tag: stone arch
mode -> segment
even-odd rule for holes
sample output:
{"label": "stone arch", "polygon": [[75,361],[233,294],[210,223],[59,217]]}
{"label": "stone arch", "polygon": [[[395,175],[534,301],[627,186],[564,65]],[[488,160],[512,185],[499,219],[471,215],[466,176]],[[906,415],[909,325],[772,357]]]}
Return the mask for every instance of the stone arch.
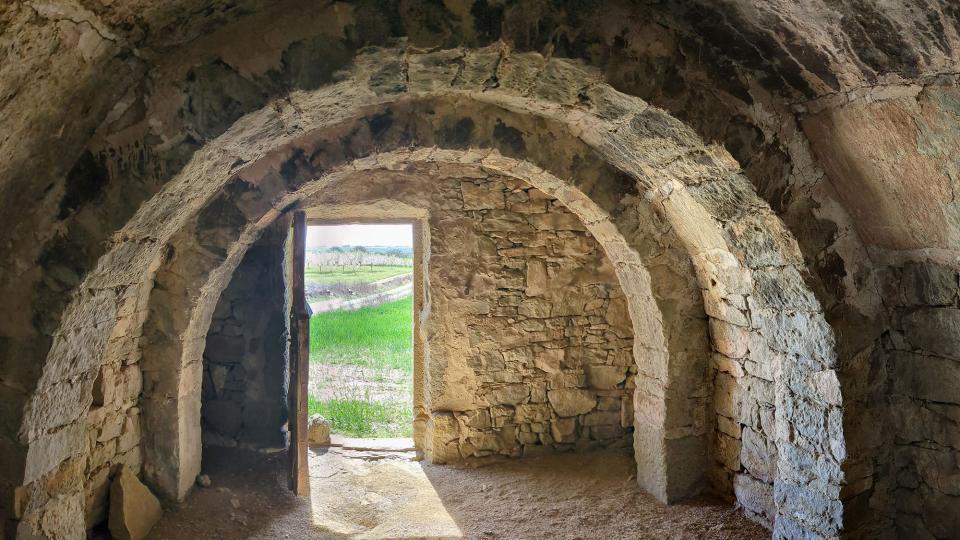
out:
{"label": "stone arch", "polygon": [[[397,150],[355,160],[333,170],[289,194],[277,194],[285,209],[335,183],[376,170],[403,171],[418,165],[444,166],[453,169],[473,166],[522,181],[557,199],[581,219],[612,261],[627,298],[634,331],[635,357],[643,359],[634,400],[639,411],[635,438],[640,484],[663,500],[672,500],[693,494],[704,473],[705,441],[700,440],[701,463],[676,472],[690,477],[670,476],[668,425],[691,415],[686,404],[676,403],[671,411],[664,395],[672,373],[687,373],[691,366],[670,365],[670,356],[650,278],[635,248],[619,230],[628,223],[617,223],[579,190],[538,167],[504,156],[496,151],[429,149]],[[160,266],[155,279],[161,295],[150,301],[150,316],[144,329],[149,341],[142,355],[144,375],[144,419],[151,442],[145,446],[148,477],[168,495],[181,498],[199,472],[199,374],[193,371],[200,364],[207,327],[221,290],[227,285],[231,273],[259,232],[280,216],[269,211],[241,225],[239,240],[234,241],[231,234],[220,237],[227,243],[218,247],[228,255],[222,259],[203,255],[209,248],[195,242],[202,214],[169,242],[167,252],[173,254]],[[189,318],[172,321],[168,313],[190,313]],[[675,362],[706,361],[677,354]],[[685,384],[694,385],[706,374],[703,368],[699,377],[689,377]],[[686,482],[671,492],[670,482]],[[218,238],[216,230],[203,233]],[[696,459],[695,453],[687,453],[687,459]],[[685,390],[695,392],[701,389],[691,386]],[[688,321],[674,321],[679,327]],[[150,470],[159,465],[164,471]],[[175,295],[166,293],[175,287]]]}
{"label": "stone arch", "polygon": [[[742,395],[770,394],[766,401],[774,410],[767,430],[777,457],[758,490],[766,506],[754,508],[783,531],[810,531],[832,537],[842,525],[840,464],[844,458],[840,391],[833,368],[834,356],[831,332],[803,280],[802,262],[795,241],[739,173],[736,163],[721,149],[706,146],[680,122],[640,100],[614,91],[596,74],[571,61],[530,54],[510,54],[500,45],[482,49],[418,53],[397,49],[369,50],[357,57],[352,72],[341,81],[312,92],[295,93],[237,121],[228,131],[196,153],[190,163],[128,222],[66,310],[35,395],[28,405],[20,436],[30,444],[24,484],[30,484],[83,453],[65,450],[81,434],[77,427],[97,367],[106,355],[137,355],[140,339],[114,339],[143,324],[153,276],[177,235],[186,234],[191,220],[228,224],[211,234],[205,256],[222,263],[215,271],[228,276],[240,250],[224,250],[223,245],[243,246],[295,201],[289,194],[348,162],[360,167],[375,155],[410,146],[451,148],[486,147],[564,180],[616,220],[619,201],[628,195],[635,205],[647,205],[664,222],[689,257],[702,292],[717,358],[715,365],[725,411],[740,420],[761,415],[752,409],[745,416]],[[690,473],[666,462],[686,455],[681,444],[667,450],[663,441],[688,441],[696,437],[685,423],[665,422],[653,480],[640,478],[645,487],[666,501],[683,495],[670,484],[668,470]],[[707,401],[706,395],[687,396],[666,381],[663,407],[668,410],[688,399]],[[752,364],[761,391],[736,382]],[[199,325],[189,326],[183,343],[193,348]],[[216,298],[214,288],[200,286],[198,299]],[[240,224],[254,222],[251,232]],[[683,377],[668,370],[662,375]]]}

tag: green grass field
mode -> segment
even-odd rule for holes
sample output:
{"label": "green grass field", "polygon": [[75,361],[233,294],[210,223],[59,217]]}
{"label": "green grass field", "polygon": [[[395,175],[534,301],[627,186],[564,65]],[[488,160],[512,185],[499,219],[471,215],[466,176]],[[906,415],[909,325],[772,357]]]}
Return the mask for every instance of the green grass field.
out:
{"label": "green grass field", "polygon": [[327,267],[320,269],[316,267],[306,267],[305,276],[306,281],[322,285],[339,283],[344,284],[368,283],[394,276],[413,272],[411,266],[363,266],[359,267]]}
{"label": "green grass field", "polygon": [[366,400],[345,398],[320,401],[309,395],[308,400],[308,414],[321,413],[330,423],[333,431],[351,437],[412,437],[412,428],[413,414],[411,405],[403,402],[371,402]]}
{"label": "green grass field", "polygon": [[310,361],[334,364],[350,364],[376,368],[383,367],[402,370],[406,373],[412,373],[413,340],[412,296],[404,299],[351,311],[335,310],[318,314],[310,318]]}
{"label": "green grass field", "polygon": [[[412,297],[352,311],[337,310],[316,314],[310,320],[310,363],[353,365],[363,368],[359,379],[319,381],[323,385],[325,400],[309,395],[309,413],[321,413],[331,424],[332,432],[356,437],[410,437],[412,432],[412,405],[409,401],[409,388],[412,384],[413,360],[413,313]],[[382,390],[378,392],[379,398],[373,400],[368,393],[371,384],[380,389],[395,388],[384,395]],[[398,369],[404,382],[398,387]]]}

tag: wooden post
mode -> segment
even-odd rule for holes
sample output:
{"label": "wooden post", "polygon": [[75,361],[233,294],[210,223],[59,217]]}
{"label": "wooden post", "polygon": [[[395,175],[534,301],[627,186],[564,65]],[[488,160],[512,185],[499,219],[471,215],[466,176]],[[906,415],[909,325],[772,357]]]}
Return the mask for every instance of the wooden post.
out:
{"label": "wooden post", "polygon": [[291,331],[290,348],[289,410],[291,441],[289,452],[290,461],[289,478],[290,489],[300,496],[308,495],[309,491],[309,469],[307,457],[308,409],[309,343],[309,327],[311,311],[305,297],[305,261],[306,225],[305,214],[301,211],[296,211],[293,218],[292,266],[290,274],[292,278],[290,326]]}

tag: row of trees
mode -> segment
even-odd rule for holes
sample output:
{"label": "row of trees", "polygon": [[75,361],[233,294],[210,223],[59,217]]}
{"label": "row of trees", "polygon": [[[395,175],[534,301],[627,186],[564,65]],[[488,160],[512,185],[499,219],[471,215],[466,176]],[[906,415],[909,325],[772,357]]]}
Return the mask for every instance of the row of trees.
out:
{"label": "row of trees", "polygon": [[410,253],[408,249],[400,248],[392,248],[385,250],[379,250],[372,252],[363,246],[335,246],[327,249],[326,253],[373,253],[393,256],[399,258],[410,258]]}
{"label": "row of trees", "polygon": [[358,245],[359,249],[355,248],[349,251],[338,248],[332,248],[326,252],[306,254],[306,266],[312,268],[318,268],[322,271],[324,267],[335,267],[339,268],[369,266],[372,270],[373,266],[413,266],[413,259],[401,250],[393,250],[383,253],[372,253]]}

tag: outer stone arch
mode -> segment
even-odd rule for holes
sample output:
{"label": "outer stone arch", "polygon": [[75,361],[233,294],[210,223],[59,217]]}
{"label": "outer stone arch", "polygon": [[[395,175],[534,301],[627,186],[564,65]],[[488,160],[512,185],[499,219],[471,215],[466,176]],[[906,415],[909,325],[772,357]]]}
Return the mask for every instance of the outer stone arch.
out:
{"label": "outer stone arch", "polygon": [[[290,192],[356,158],[409,146],[490,147],[568,180],[603,211],[612,212],[624,191],[643,196],[676,236],[694,264],[710,321],[714,350],[744,366],[755,362],[776,407],[769,433],[777,457],[775,467],[767,465],[768,507],[760,509],[782,534],[810,533],[835,537],[842,526],[842,398],[833,368],[835,357],[831,332],[802,278],[802,261],[794,240],[739,173],[737,165],[724,151],[703,145],[683,124],[636,98],[620,94],[601,81],[599,74],[567,60],[512,53],[502,45],[484,49],[415,53],[399,49],[369,50],[357,57],[353,70],[340,82],[312,92],[296,93],[244,118],[197,153],[164,190],[141,207],[86,279],[64,314],[35,394],[27,407],[19,436],[29,448],[23,483],[31,491],[42,490],[42,478],[83,456],[80,443],[82,416],[90,402],[88,388],[104,355],[131,353],[110,338],[141,326],[153,274],[172,240],[194,217],[227,224],[211,235],[204,255],[215,261],[234,260],[237,252],[224,249],[233,242],[248,242],[256,235],[243,233],[243,223],[271,223],[292,201],[272,196]],[[648,488],[666,501],[685,491],[662,476]],[[692,397],[667,383],[664,398],[666,411]],[[666,441],[679,441],[695,436],[685,425],[665,425]],[[179,492],[190,478],[184,474],[166,487]],[[199,326],[192,323],[185,344],[192,344]],[[739,396],[722,396],[735,402],[728,413],[741,409]],[[216,297],[213,289],[202,289],[201,297]],[[680,453],[665,450],[663,462]],[[180,397],[173,386],[163,395]]]}

